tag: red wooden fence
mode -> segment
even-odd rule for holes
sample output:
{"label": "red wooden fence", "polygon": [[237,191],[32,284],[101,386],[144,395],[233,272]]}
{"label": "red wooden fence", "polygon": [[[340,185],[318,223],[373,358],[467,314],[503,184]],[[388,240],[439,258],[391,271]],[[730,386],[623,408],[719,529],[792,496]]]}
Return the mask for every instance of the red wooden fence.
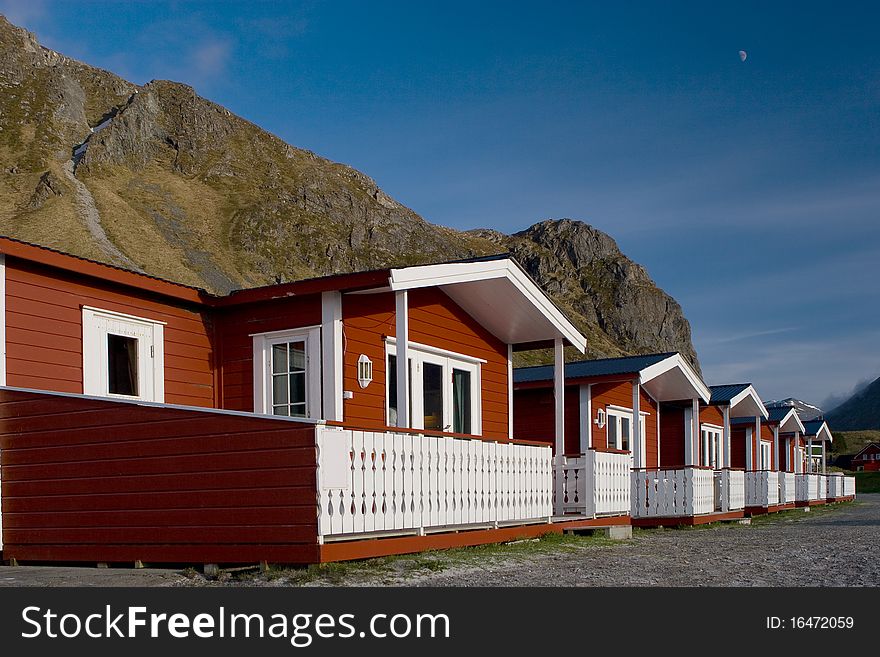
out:
{"label": "red wooden fence", "polygon": [[53,561],[191,563],[317,563],[316,451],[313,424],[292,421],[0,388],[0,463],[2,467],[3,556],[21,561]]}

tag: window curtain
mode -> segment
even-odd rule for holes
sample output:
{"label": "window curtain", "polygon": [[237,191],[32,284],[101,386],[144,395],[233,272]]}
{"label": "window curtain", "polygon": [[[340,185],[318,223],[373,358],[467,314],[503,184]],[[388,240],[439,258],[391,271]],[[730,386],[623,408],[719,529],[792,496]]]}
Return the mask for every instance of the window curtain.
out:
{"label": "window curtain", "polygon": [[453,432],[471,434],[471,395],[470,372],[454,369],[453,372]]}
{"label": "window curtain", "polygon": [[125,341],[125,348],[127,356],[126,363],[126,370],[125,375],[130,386],[131,394],[135,396],[139,395],[139,389],[137,377],[138,347],[138,340],[134,339],[129,339]]}

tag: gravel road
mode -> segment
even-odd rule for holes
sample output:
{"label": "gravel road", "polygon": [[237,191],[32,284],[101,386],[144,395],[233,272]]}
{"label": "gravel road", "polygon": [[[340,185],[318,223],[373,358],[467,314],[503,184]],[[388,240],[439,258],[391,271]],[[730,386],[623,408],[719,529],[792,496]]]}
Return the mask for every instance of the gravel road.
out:
{"label": "gravel road", "polygon": [[815,508],[810,512],[790,512],[774,518],[759,518],[750,526],[723,524],[694,529],[650,530],[636,532],[632,540],[621,542],[580,538],[569,538],[409,556],[323,568],[281,570],[265,575],[209,581],[202,576],[158,569],[132,570],[56,567],[0,567],[0,586],[163,586],[236,585],[281,586],[291,585],[492,586],[792,586],[880,586],[880,562],[876,555],[880,526],[880,494],[864,495],[856,503]]}

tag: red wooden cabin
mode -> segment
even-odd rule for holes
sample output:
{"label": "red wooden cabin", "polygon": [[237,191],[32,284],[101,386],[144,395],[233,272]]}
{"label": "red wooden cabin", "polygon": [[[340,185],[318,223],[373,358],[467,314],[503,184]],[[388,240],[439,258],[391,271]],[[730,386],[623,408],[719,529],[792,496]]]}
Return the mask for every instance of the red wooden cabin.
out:
{"label": "red wooden cabin", "polygon": [[553,345],[559,365],[565,343],[584,351],[585,339],[511,258],[501,257],[346,274],[241,291],[220,297],[199,290],[0,237],[0,493],[3,556],[21,561],[276,562],[306,563],[484,542],[562,530],[553,510],[551,454],[548,447],[518,439],[512,423],[512,351]]}
{"label": "red wooden cabin", "polygon": [[880,443],[870,443],[852,457],[851,465],[854,470],[859,471],[880,471]]}

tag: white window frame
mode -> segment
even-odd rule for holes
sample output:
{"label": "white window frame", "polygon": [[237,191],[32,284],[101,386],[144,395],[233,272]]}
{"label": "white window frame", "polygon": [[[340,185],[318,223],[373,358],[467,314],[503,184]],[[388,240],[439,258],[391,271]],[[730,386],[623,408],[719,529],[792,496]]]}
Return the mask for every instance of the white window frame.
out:
{"label": "white window frame", "polygon": [[273,416],[273,401],[270,397],[272,393],[271,376],[271,350],[273,345],[301,341],[305,342],[306,366],[306,419],[321,419],[322,408],[321,385],[322,378],[321,329],[319,325],[250,335],[253,341],[254,413]]}
{"label": "white window frame", "polygon": [[771,470],[772,462],[772,445],[769,441],[760,440],[760,470]]}
{"label": "white window frame", "polygon": [[[471,431],[468,435],[482,436],[482,397],[481,366],[485,360],[419,343],[409,342],[407,346],[408,357],[411,363],[411,379],[410,384],[412,392],[411,424],[413,429],[424,429],[424,402],[421,392],[423,388],[423,363],[431,363],[443,367],[444,390],[443,395],[443,432],[452,432],[454,423],[453,384],[452,379],[453,369],[468,371],[471,376]],[[391,426],[390,417],[390,382],[392,377],[396,376],[396,372],[387,372],[388,357],[397,355],[395,338],[385,338],[385,363],[386,373],[385,396],[385,411],[386,425]],[[398,390],[398,401],[401,394]]]}
{"label": "white window frame", "polygon": [[718,469],[722,459],[723,445],[723,427],[716,425],[705,423],[701,423],[700,427],[701,437],[701,465],[705,467],[710,467],[714,469]]}
{"label": "white window frame", "polygon": [[[88,306],[82,306],[83,352],[83,394],[127,400],[137,400],[164,403],[164,322]],[[147,331],[150,335],[152,350],[148,353],[144,344],[139,339],[138,360],[138,374],[139,394],[134,396],[113,394],[109,393],[109,382],[107,344],[108,334],[118,335],[102,327],[103,321],[115,321],[136,326]],[[144,375],[151,370],[150,378]]]}
{"label": "white window frame", "polygon": [[[614,405],[606,405],[605,409],[606,417],[606,444],[609,449],[616,449],[622,451],[622,447],[617,445],[613,446],[608,444],[608,425],[614,420],[617,425],[617,436],[621,439],[621,425],[620,418],[627,417],[630,421],[630,445],[628,451],[631,455],[633,452],[633,409]],[[640,411],[640,438],[643,455],[645,453],[646,445],[646,424],[645,420],[651,413],[644,411]],[[622,439],[619,444],[622,445]]]}

